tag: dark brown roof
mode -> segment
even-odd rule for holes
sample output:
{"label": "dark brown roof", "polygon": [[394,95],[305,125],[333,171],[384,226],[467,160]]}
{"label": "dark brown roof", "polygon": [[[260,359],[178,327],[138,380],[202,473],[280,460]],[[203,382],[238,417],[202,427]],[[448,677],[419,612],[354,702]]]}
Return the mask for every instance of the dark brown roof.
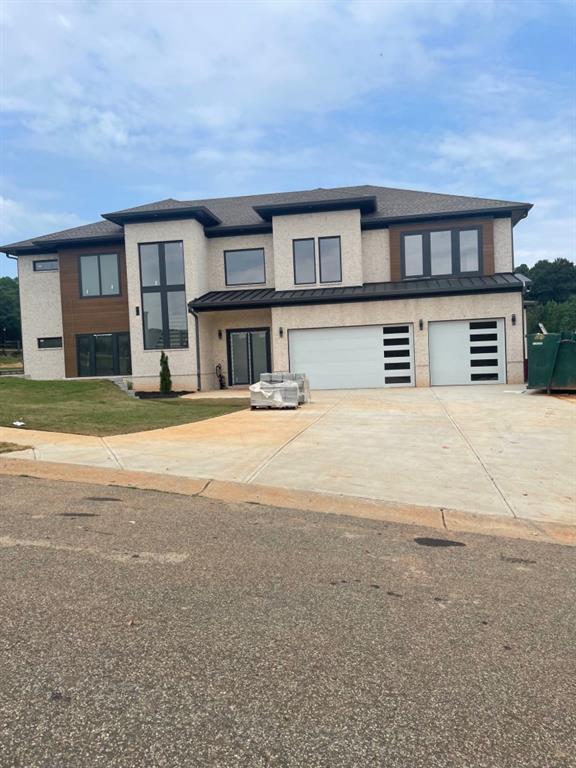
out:
{"label": "dark brown roof", "polygon": [[285,306],[412,298],[430,296],[495,292],[521,291],[524,283],[511,273],[500,273],[495,275],[428,278],[393,282],[368,283],[358,286],[343,286],[309,289],[300,289],[276,291],[272,288],[245,290],[215,291],[204,294],[189,303],[189,308],[197,312],[217,311],[221,310],[267,308],[278,306]]}
{"label": "dark brown roof", "polygon": [[227,234],[239,234],[243,231],[271,232],[270,214],[275,210],[304,210],[308,204],[314,208],[346,207],[356,200],[362,213],[362,228],[385,226],[392,221],[454,215],[511,213],[514,223],[526,215],[532,204],[527,203],[363,185],[361,186],[306,190],[302,191],[183,201],[170,198],[106,214],[109,219],[0,247],[2,251],[15,253],[24,249],[77,240],[122,237],[122,221],[158,218],[183,218],[189,215],[198,219],[204,225],[207,236],[212,237]]}

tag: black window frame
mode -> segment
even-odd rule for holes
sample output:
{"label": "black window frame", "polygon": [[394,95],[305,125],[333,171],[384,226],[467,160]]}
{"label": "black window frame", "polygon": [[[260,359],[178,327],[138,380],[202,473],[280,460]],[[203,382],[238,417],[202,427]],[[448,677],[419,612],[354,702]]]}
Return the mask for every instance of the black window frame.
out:
{"label": "black window frame", "polygon": [[[116,251],[104,251],[93,253],[84,253],[78,255],[78,270],[79,292],[81,299],[107,299],[115,297],[122,296],[122,287],[120,263],[120,254]],[[118,277],[118,292],[102,294],[102,278],[100,261],[100,257],[106,255],[115,255]],[[98,270],[99,294],[84,295],[82,287],[82,258],[91,257],[97,257]]]}
{"label": "black window frame", "polygon": [[[58,337],[37,337],[37,346],[39,350],[44,350],[63,349],[63,340],[62,336]],[[41,342],[51,342],[53,341],[57,341],[60,342],[56,344],[45,346],[41,345]]]}
{"label": "black window frame", "polygon": [[[293,260],[293,265],[294,285],[312,285],[317,283],[316,254],[316,237],[308,237],[306,238],[297,238],[292,240]],[[312,242],[313,246],[313,257],[314,277],[314,281],[306,281],[300,282],[296,280],[296,261],[295,244],[299,242]]]}
{"label": "black window frame", "polygon": [[[450,276],[471,276],[482,275],[484,270],[483,245],[483,226],[447,227],[428,229],[409,230],[401,232],[400,242],[401,252],[401,280],[412,280],[428,278],[436,278]],[[451,234],[451,258],[452,272],[431,274],[431,248],[430,235],[434,232],[444,232],[448,230]],[[478,235],[478,270],[472,271],[461,271],[460,266],[460,233],[464,231],[476,231]],[[419,275],[406,275],[405,252],[405,237],[415,235],[422,235],[423,272]]]}
{"label": "black window frame", "polygon": [[[172,346],[170,342],[170,335],[168,305],[168,293],[175,292],[184,292],[186,306],[185,284],[166,285],[165,245],[179,243],[182,248],[183,268],[185,272],[184,248],[182,240],[171,240],[169,241],[155,241],[138,243],[138,257],[141,298],[142,333],[143,349],[153,351],[163,349],[188,349],[190,343],[188,325],[186,329],[187,339],[184,346]],[[155,293],[160,294],[163,340],[163,347],[150,346],[146,346],[146,334],[144,324],[145,316],[144,309],[144,293]],[[158,245],[159,271],[160,284],[156,286],[142,286],[142,271],[141,246]]]}
{"label": "black window frame", "polygon": [[[75,338],[76,354],[76,368],[78,378],[92,378],[111,375],[114,376],[128,376],[132,374],[131,346],[130,331],[112,331],[114,332],[87,333],[76,334]],[[112,338],[112,347],[113,369],[118,373],[106,374],[97,374],[95,362],[95,336],[106,336]],[[120,373],[120,367],[119,363],[120,357],[119,351],[120,341],[119,336],[126,336],[128,340],[128,347],[130,351],[130,355],[128,369],[128,373]],[[80,372],[80,343],[82,339],[88,339],[90,348],[89,352],[91,372],[85,374]]]}
{"label": "black window frame", "polygon": [[[253,248],[229,249],[224,249],[224,262],[225,284],[227,287],[238,286],[265,285],[267,281],[266,272],[265,248],[257,246]],[[245,252],[248,251],[260,251],[262,256],[263,275],[264,277],[263,281],[251,282],[229,282],[228,275],[228,254]]]}
{"label": "black window frame", "polygon": [[[58,257],[53,259],[43,259],[33,260],[33,271],[41,273],[46,272],[59,271],[59,261]],[[48,269],[42,268],[38,269],[37,264],[45,264],[47,263],[53,263],[57,266]]]}
{"label": "black window frame", "polygon": [[[334,235],[330,236],[324,236],[318,237],[318,257],[320,281],[318,282],[325,284],[336,284],[342,282],[342,260],[341,237],[340,235]],[[338,239],[339,251],[339,268],[340,276],[338,280],[323,280],[322,275],[322,249],[321,244],[323,240],[334,240]]]}

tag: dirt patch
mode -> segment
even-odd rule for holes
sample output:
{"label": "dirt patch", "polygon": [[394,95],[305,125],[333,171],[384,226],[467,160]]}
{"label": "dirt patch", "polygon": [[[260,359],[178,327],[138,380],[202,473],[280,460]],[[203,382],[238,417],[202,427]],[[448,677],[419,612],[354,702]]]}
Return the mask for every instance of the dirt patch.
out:
{"label": "dirt patch", "polygon": [[0,442],[0,454],[5,453],[16,451],[26,450],[31,448],[31,446],[24,445],[20,445],[9,442]]}

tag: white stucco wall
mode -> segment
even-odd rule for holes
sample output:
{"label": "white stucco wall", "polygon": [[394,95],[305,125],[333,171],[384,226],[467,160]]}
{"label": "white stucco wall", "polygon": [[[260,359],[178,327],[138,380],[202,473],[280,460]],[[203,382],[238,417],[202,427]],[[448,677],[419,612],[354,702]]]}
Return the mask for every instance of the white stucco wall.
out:
{"label": "white stucco wall", "polygon": [[25,374],[33,379],[57,379],[65,377],[64,356],[64,349],[38,349],[38,338],[63,336],[62,314],[59,271],[37,272],[33,271],[33,261],[58,258],[53,254],[18,257],[18,273],[22,326],[24,365]]}
{"label": "white stucco wall", "polygon": [[[318,265],[318,237],[341,236],[342,282],[337,285],[361,285],[363,277],[362,272],[362,249],[360,223],[360,213],[358,210],[290,215],[273,217],[274,270],[275,290],[310,287],[294,285],[293,254],[293,239],[316,238],[316,272],[317,284],[321,287]],[[325,285],[335,285],[333,282]]]}
{"label": "white stucco wall", "polygon": [[[470,295],[338,304],[274,308],[272,314],[273,363],[275,370],[289,370],[289,329],[403,323],[412,323],[414,332],[416,386],[429,386],[428,325],[430,321],[505,318],[507,374],[508,383],[522,383],[524,379],[523,363],[524,353],[522,330],[522,294],[514,293],[483,295]],[[418,323],[421,318],[425,324],[423,330],[419,330]],[[279,326],[284,328],[284,338],[279,337]],[[512,314],[516,314],[516,325],[512,324]]]}
{"label": "white stucco wall", "polygon": [[496,273],[513,271],[514,266],[513,261],[513,248],[512,223],[510,218],[494,218],[494,260]]}
{"label": "white stucco wall", "polygon": [[390,281],[390,242],[388,229],[378,229],[374,230],[366,230],[362,231],[361,236],[363,271],[363,282],[385,282]]}
{"label": "white stucco wall", "polygon": [[265,259],[266,285],[260,284],[254,286],[255,288],[274,287],[274,269],[273,236],[269,235],[259,235],[213,238],[207,239],[208,256],[207,263],[208,291],[215,291],[249,289],[251,286],[226,286],[224,266],[224,251],[257,248],[264,248]]}
{"label": "white stucco wall", "polygon": [[[158,388],[159,364],[161,350],[145,350],[143,343],[142,315],[136,316],[136,307],[141,307],[140,277],[138,244],[143,243],[182,240],[185,269],[186,302],[208,291],[207,262],[207,243],[202,226],[195,220],[175,220],[129,224],[125,226],[125,240],[130,328],[132,352],[132,378],[136,388]],[[174,389],[196,389],[196,365],[195,322],[194,317],[188,314],[189,347],[185,349],[167,349]]]}

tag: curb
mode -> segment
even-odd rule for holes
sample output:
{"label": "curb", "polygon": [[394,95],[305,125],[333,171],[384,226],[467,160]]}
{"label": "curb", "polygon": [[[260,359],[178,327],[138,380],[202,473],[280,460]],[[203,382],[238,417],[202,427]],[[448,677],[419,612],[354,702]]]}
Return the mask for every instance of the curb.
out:
{"label": "curb", "polygon": [[114,469],[106,469],[90,466],[12,458],[0,458],[0,475],[31,477],[41,479],[124,487],[203,497],[228,503],[249,503],[296,510],[349,516],[408,525],[417,525],[450,532],[472,533],[518,539],[576,546],[576,526],[542,521],[534,521],[498,516],[489,516],[452,509],[388,502],[361,497],[306,491],[246,483],[196,478]]}

